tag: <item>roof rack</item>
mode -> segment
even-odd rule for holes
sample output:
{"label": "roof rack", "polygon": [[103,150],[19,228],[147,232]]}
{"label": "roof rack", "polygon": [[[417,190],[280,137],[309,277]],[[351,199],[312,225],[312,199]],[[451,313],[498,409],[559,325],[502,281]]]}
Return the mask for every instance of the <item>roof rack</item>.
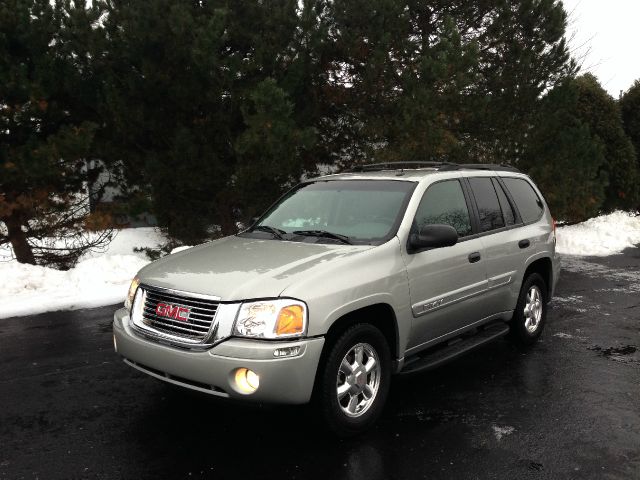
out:
{"label": "roof rack", "polygon": [[463,169],[486,170],[499,170],[516,172],[520,172],[516,167],[506,164],[488,164],[474,163],[462,164],[450,162],[421,161],[403,161],[399,162],[390,162],[366,164],[354,167],[346,172],[368,172],[386,170],[397,170],[414,169],[433,168],[442,171],[459,170]]}
{"label": "roof rack", "polygon": [[457,164],[458,169],[465,169],[486,170],[520,172],[518,168],[508,164],[503,163],[499,164],[491,164],[473,163],[468,164]]}
{"label": "roof rack", "polygon": [[446,165],[454,166],[455,164],[448,162],[424,161],[423,162],[417,161],[402,161],[400,162],[390,162],[366,164],[356,166],[349,170],[349,172],[362,172],[369,171],[392,170],[412,169],[429,168],[440,168]]}

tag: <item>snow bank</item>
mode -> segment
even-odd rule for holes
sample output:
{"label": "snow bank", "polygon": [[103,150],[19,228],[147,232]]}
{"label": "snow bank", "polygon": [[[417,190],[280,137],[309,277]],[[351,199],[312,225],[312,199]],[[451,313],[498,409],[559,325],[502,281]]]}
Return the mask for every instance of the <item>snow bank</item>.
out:
{"label": "snow bank", "polygon": [[[134,253],[134,247],[156,247],[165,240],[162,235],[156,228],[120,229],[106,251],[99,253],[90,253],[84,256],[72,270],[61,271],[50,268],[21,264],[14,261],[0,261],[0,301],[3,306],[0,318],[32,314],[55,310],[87,308],[123,302],[129,283],[136,272],[150,261],[141,253]],[[0,258],[7,258],[10,253],[6,247],[0,254]]]}
{"label": "snow bank", "polygon": [[621,252],[625,249],[640,244],[640,216],[621,211],[617,211],[612,213],[593,218],[579,224],[557,228],[557,250],[564,255],[599,256],[605,256]]}

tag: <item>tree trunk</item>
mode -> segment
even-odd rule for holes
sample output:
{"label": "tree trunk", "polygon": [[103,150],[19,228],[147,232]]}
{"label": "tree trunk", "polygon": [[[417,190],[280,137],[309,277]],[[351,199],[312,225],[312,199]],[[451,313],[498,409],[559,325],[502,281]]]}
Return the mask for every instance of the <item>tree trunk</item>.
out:
{"label": "tree trunk", "polygon": [[234,216],[233,208],[230,206],[218,210],[222,210],[222,214],[218,217],[221,229],[221,234],[224,236],[233,235],[239,232],[238,230]]}
{"label": "tree trunk", "polygon": [[31,264],[35,265],[36,263],[30,244],[27,242],[27,238],[24,232],[22,231],[20,219],[15,215],[10,216],[10,217],[3,219],[8,231],[8,238],[12,246],[17,262]]}

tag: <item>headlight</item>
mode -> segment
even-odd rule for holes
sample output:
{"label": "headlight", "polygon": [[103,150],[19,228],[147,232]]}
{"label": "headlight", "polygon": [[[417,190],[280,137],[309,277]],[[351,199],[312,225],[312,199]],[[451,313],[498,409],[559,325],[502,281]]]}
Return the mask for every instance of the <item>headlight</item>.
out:
{"label": "headlight", "polygon": [[131,309],[136,291],[140,283],[139,279],[136,276],[132,281],[130,285],[128,293],[124,303],[124,305],[127,309],[131,310]]}
{"label": "headlight", "polygon": [[306,332],[307,320],[307,313],[305,303],[290,299],[279,299],[245,303],[241,305],[234,329],[234,333],[241,336],[272,339],[301,336]]}

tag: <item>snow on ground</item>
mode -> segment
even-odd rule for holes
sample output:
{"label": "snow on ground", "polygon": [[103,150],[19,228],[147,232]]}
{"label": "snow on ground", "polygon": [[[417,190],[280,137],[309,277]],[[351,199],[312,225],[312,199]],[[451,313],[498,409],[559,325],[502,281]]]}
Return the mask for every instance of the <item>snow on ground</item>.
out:
{"label": "snow on ground", "polygon": [[[86,308],[114,304],[123,301],[130,281],[137,271],[150,261],[143,254],[133,252],[134,247],[156,247],[165,240],[159,230],[151,227],[120,230],[105,252],[86,254],[73,269],[64,272],[44,267],[19,264],[14,260],[8,261],[10,254],[8,247],[0,248],[0,302],[3,307],[0,318],[32,314],[55,310]],[[572,255],[571,268],[597,268],[590,264],[583,265],[577,256],[604,256],[616,253],[640,243],[640,217],[620,211],[594,218],[580,224],[557,228],[557,248],[562,255]],[[189,247],[177,247],[173,253]],[[627,273],[631,275],[638,275],[634,272]]]}
{"label": "snow on ground", "polygon": [[[20,264],[15,261],[0,260],[0,301],[3,307],[0,313],[0,318],[33,314],[56,310],[94,307],[112,304],[123,301],[132,278],[138,270],[150,262],[143,253],[134,253],[133,247],[156,247],[165,240],[162,234],[155,228],[120,229],[104,253],[90,253],[84,256],[72,270],[64,271],[38,266]],[[0,254],[0,259],[9,257],[9,251],[6,247]]]}
{"label": "snow on ground", "polygon": [[599,216],[575,225],[561,227],[557,229],[557,251],[564,255],[593,256],[605,256],[621,252],[625,249],[640,244],[640,216],[621,211],[617,211],[610,214]]}
{"label": "snow on ground", "polygon": [[512,434],[515,430],[515,428],[511,426],[507,426],[501,427],[493,424],[492,428],[495,436],[498,441],[499,441],[505,436]]}

